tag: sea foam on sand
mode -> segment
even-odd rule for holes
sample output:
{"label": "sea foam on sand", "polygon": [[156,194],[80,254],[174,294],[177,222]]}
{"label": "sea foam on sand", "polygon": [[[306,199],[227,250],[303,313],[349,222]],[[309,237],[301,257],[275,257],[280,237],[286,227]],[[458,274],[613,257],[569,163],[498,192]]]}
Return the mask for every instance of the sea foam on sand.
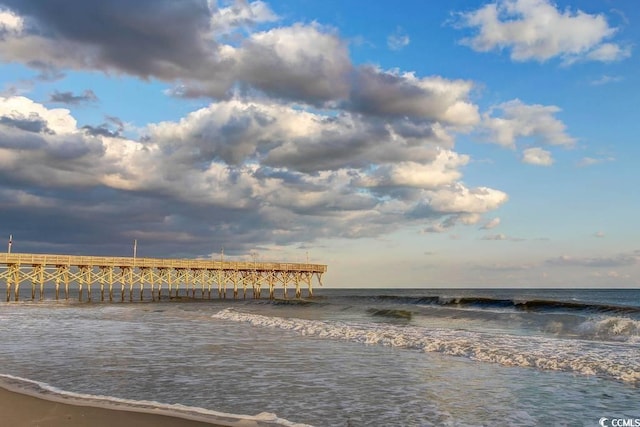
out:
{"label": "sea foam on sand", "polygon": [[60,390],[47,384],[6,374],[0,374],[0,405],[3,421],[11,425],[37,425],[42,427],[75,426],[90,425],[94,427],[110,426],[118,422],[128,425],[145,426],[173,426],[179,418],[180,425],[196,427],[201,426],[262,427],[310,427],[305,424],[293,423],[280,418],[275,414],[264,412],[254,416],[233,414],[176,404],[166,404],[150,401],[140,401],[121,399],[109,396],[86,395]]}

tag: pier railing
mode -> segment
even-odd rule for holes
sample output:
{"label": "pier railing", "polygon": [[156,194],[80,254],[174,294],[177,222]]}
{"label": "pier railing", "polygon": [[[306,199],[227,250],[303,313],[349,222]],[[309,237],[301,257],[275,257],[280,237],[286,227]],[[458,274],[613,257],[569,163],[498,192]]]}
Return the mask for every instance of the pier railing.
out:
{"label": "pier railing", "polygon": [[201,269],[252,270],[307,271],[317,273],[324,273],[327,269],[327,265],[303,263],[285,263],[238,261],[226,261],[195,259],[176,259],[129,257],[111,257],[39,254],[13,253],[0,253],[0,265],[16,264],[25,265],[40,264],[50,266],[64,265],[73,266],[87,265],[121,267],[176,268]]}
{"label": "pier railing", "polygon": [[44,299],[45,284],[55,284],[55,299],[60,299],[60,286],[64,284],[64,298],[68,300],[70,283],[77,284],[78,298],[83,301],[83,287],[87,289],[89,301],[92,297],[92,285],[99,285],[101,292],[100,300],[105,301],[105,285],[111,302],[114,298],[114,285],[120,285],[119,299],[125,301],[125,287],[129,288],[129,300],[133,300],[134,285],[139,285],[140,299],[144,299],[144,290],[149,287],[152,300],[160,299],[163,288],[168,288],[169,297],[178,297],[181,289],[195,298],[197,289],[201,290],[201,296],[211,298],[211,290],[217,286],[220,298],[226,298],[226,287],[232,285],[234,298],[238,297],[239,288],[243,288],[243,297],[246,298],[248,287],[252,290],[254,298],[260,298],[262,285],[269,288],[269,298],[275,298],[275,287],[282,286],[283,297],[287,298],[287,286],[295,287],[295,297],[301,297],[301,286],[306,285],[310,296],[312,295],[312,277],[316,277],[321,286],[321,276],[327,271],[327,266],[322,264],[210,260],[200,259],[181,259],[83,256],[71,255],[11,253],[2,253],[0,257],[0,281],[6,282],[7,301],[11,300],[12,292],[15,301],[20,299],[20,283],[31,282],[32,288],[31,299],[35,299],[39,287],[39,299]]}

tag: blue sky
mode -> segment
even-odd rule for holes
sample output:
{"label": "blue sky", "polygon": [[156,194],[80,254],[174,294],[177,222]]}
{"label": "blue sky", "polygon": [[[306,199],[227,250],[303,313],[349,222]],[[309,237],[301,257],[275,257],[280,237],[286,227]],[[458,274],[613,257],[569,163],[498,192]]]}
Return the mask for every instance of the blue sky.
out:
{"label": "blue sky", "polygon": [[223,248],[227,258],[327,262],[327,287],[511,286],[520,287],[626,287],[640,284],[638,171],[638,54],[640,12],[633,1],[552,2],[545,0],[443,1],[398,0],[394,2],[293,0],[275,1],[158,0],[93,2],[75,1],[0,0],[0,234],[13,235],[13,251],[85,254],[128,255],[136,238],[139,256],[178,257],[217,257]]}

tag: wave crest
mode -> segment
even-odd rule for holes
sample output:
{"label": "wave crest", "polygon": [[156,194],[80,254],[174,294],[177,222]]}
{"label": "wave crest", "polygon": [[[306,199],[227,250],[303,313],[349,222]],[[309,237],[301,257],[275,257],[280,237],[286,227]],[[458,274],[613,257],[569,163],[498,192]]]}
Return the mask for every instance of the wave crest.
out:
{"label": "wave crest", "polygon": [[640,383],[640,354],[635,346],[621,346],[603,345],[587,341],[565,340],[542,337],[502,335],[457,330],[431,329],[411,326],[355,324],[350,323],[275,317],[246,313],[227,308],[213,315],[215,319],[248,323],[254,326],[275,328],[294,331],[302,335],[418,350],[428,352],[436,352],[448,355],[466,357],[474,360],[510,366],[572,372],[587,375],[599,375],[614,378],[625,382]]}
{"label": "wave crest", "polygon": [[627,318],[615,317],[610,317],[605,319],[593,320],[589,320],[583,323],[577,328],[580,336],[591,339],[599,339],[615,341],[620,341],[636,343],[640,342],[640,321]]}

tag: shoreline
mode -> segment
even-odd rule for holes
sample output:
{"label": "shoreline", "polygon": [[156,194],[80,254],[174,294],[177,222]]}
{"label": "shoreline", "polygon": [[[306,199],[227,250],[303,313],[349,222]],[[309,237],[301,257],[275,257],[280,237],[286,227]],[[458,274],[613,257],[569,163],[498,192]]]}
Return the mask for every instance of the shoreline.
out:
{"label": "shoreline", "polygon": [[246,416],[227,414],[179,405],[164,405],[153,402],[120,401],[98,396],[76,396],[72,393],[61,393],[42,387],[39,383],[0,374],[0,409],[3,425],[14,426],[47,427],[110,427],[117,425],[143,427],[169,427],[173,426],[188,427],[273,427],[287,425],[297,425],[277,418],[274,414],[263,413],[256,416]]}
{"label": "shoreline", "polygon": [[0,385],[0,405],[3,423],[9,426],[58,427],[82,427],[86,426],[99,427],[107,427],[117,425],[147,427],[168,427],[178,425],[188,427],[221,427],[225,425],[210,422],[163,414],[85,405],[79,405],[74,402],[63,402],[56,400],[52,400],[8,389]]}

